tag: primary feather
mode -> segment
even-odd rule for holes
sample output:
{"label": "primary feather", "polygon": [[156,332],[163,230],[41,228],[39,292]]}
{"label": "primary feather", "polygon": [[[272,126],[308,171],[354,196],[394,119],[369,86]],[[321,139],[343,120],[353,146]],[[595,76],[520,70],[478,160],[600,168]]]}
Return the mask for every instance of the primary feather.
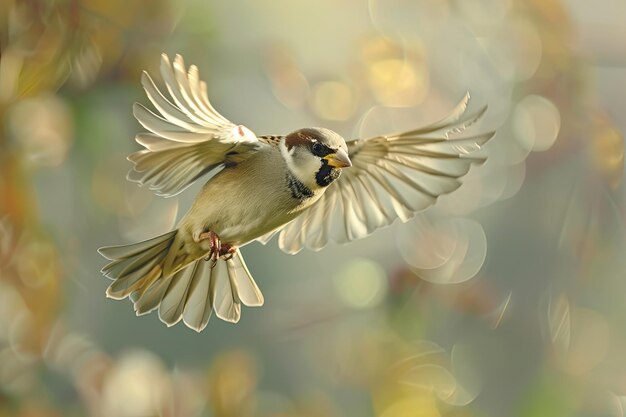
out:
{"label": "primary feather", "polygon": [[202,176],[212,170],[229,163],[238,163],[247,158],[264,144],[246,127],[232,123],[216,111],[208,100],[205,83],[199,80],[197,67],[193,66],[187,71],[181,56],[177,54],[172,65],[167,55],[162,55],[161,73],[169,98],[158,89],[148,73],[143,72],[141,80],[147,96],[160,115],[156,114],[137,102],[133,108],[134,115],[142,126],[151,132],[137,135],[136,141],[146,149],[131,154],[128,158],[134,165],[127,178],[131,181],[147,186],[159,195],[167,197],[178,194]]}
{"label": "primary feather", "polygon": [[[472,164],[485,162],[485,157],[473,156],[496,132],[491,132],[464,138],[451,137],[464,131],[478,120],[486,112],[486,106],[470,116],[465,114],[469,100],[468,93],[449,115],[437,122],[415,130],[346,142],[353,167],[345,171],[338,181],[330,185],[320,200],[281,229],[278,242],[281,249],[288,253],[297,253],[305,247],[318,251],[330,242],[343,243],[367,236],[378,228],[388,225],[398,218],[403,222],[413,217],[415,213],[433,204],[439,196],[453,191],[461,185],[460,178],[468,172]],[[262,236],[262,241],[268,241],[268,236]]]}

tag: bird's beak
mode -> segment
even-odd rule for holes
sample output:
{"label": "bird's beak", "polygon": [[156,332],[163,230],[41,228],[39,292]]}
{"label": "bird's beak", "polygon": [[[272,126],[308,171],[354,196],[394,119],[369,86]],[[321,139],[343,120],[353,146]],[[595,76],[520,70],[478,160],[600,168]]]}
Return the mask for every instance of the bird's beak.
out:
{"label": "bird's beak", "polygon": [[326,156],[323,159],[327,160],[328,165],[335,168],[344,168],[351,167],[352,164],[348,155],[343,149],[339,149],[336,153],[333,153]]}

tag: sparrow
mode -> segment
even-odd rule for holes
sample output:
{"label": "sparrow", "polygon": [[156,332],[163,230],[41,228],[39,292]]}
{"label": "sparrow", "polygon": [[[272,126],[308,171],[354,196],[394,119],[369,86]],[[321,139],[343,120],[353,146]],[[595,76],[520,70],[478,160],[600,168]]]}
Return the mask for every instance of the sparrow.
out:
{"label": "sparrow", "polygon": [[278,245],[285,253],[294,254],[306,247],[317,252],[331,242],[342,243],[361,238],[399,219],[405,223],[418,212],[434,204],[439,196],[456,190],[472,165],[483,163],[487,158],[473,154],[495,135],[494,131],[467,137],[453,137],[474,123],[485,113],[487,106],[470,115],[465,114],[470,97],[468,93],[448,116],[425,127],[400,133],[347,141],[335,131],[318,127],[300,129],[285,135],[257,135],[244,126],[232,123],[214,109],[208,98],[206,83],[199,79],[199,69],[193,64],[187,69],[181,56],[177,54],[173,62],[163,53],[159,69],[166,89],[159,89],[146,71],[142,72],[141,83],[154,111],[136,102],[133,108],[134,116],[148,132],[138,134],[135,139],[144,149],[131,154],[127,159],[134,165],[126,177],[164,197],[175,196],[207,174],[209,178],[175,230],[139,243],[99,248],[99,253],[110,261],[101,271],[113,281],[105,293],[112,299],[130,298],[138,316],[157,309],[161,321],[171,327],[181,320],[190,328],[200,332],[205,328],[212,314],[229,322],[239,322],[242,306],[263,306],[264,298],[243,259],[239,248],[253,241],[265,243],[278,234]]}

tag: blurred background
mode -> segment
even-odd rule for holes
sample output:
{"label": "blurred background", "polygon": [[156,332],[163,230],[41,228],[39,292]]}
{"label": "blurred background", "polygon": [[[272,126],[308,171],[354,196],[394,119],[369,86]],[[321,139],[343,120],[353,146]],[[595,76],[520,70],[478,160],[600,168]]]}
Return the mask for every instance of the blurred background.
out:
{"label": "blurred background", "polygon": [[[3,0],[0,6],[0,396],[0,416],[90,416],[341,417],[624,416],[626,404],[626,270],[624,166],[624,131],[626,124],[626,3],[622,0],[354,0],[209,2],[201,0]],[[265,296],[265,307],[245,310],[237,326],[213,319],[200,335],[180,324],[168,329],[155,314],[135,318],[131,302],[105,299],[104,292],[109,283],[98,271],[105,263],[96,252],[98,246],[136,241],[169,231],[194,198],[197,186],[177,198],[161,199],[125,180],[127,154],[139,148],[132,139],[142,129],[131,116],[132,102],[147,102],[138,82],[143,68],[157,76],[161,52],[182,54],[188,64],[198,64],[214,106],[228,118],[261,134],[279,134],[310,125],[330,127],[350,139],[417,127],[443,117],[469,89],[474,110],[488,103],[489,111],[474,132],[497,128],[498,134],[486,148],[488,163],[471,171],[460,190],[405,224],[396,224],[356,243],[288,256],[272,240],[266,247],[254,242],[242,250]]]}

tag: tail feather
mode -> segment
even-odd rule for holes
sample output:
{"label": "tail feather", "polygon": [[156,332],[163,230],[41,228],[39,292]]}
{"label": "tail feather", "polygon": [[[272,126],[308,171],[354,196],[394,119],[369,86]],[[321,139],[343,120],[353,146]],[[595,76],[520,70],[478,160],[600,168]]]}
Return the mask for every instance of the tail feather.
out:
{"label": "tail feather", "polygon": [[170,284],[164,294],[159,307],[159,318],[170,327],[175,324],[182,318],[182,314],[186,303],[192,281],[193,281],[199,265],[197,261],[189,266],[175,273],[171,280]]}
{"label": "tail feather", "polygon": [[163,297],[170,284],[170,280],[162,277],[156,281],[144,291],[140,294],[138,293],[134,298],[131,294],[131,300],[134,304],[134,308],[137,315],[140,316],[149,313],[158,308]]}
{"label": "tail feather", "polygon": [[118,260],[125,259],[136,256],[142,252],[174,237],[177,231],[175,230],[165,234],[140,242],[134,244],[103,247],[97,250],[101,255],[108,259],[113,261]]}
{"label": "tail feather", "polygon": [[158,264],[158,260],[154,260],[140,269],[128,276],[115,280],[109,287],[106,293],[109,298],[119,300],[123,299],[136,292],[141,292],[160,277],[162,271]]}
{"label": "tail feather", "polygon": [[125,269],[122,274],[116,275],[118,276],[110,286],[107,294],[113,298],[123,299],[128,296],[131,292],[135,290],[139,282],[149,275],[156,279],[160,271],[159,263],[163,260],[163,255],[158,255],[135,268],[129,270]]}
{"label": "tail feather", "polygon": [[238,294],[237,287],[234,283],[233,277],[229,275],[229,268],[226,264],[233,261],[231,260],[224,262],[218,262],[213,270],[213,274],[214,285],[211,286],[211,299],[216,315],[223,320],[235,323],[239,321],[241,313],[241,303]]}
{"label": "tail feather", "polygon": [[103,273],[114,281],[107,290],[107,294],[110,298],[123,299],[140,288],[148,288],[145,286],[160,277],[160,265],[176,235],[176,230],[145,241],[130,245],[105,247],[98,250],[101,254],[112,261],[102,269]]}
{"label": "tail feather", "polygon": [[183,314],[183,321],[189,327],[199,332],[206,327],[212,314],[213,308],[211,290],[211,284],[215,284],[215,280],[211,279],[212,272],[208,262],[197,262],[198,268],[190,287],[189,293]]}
{"label": "tail feather", "polygon": [[138,256],[117,260],[110,263],[103,268],[102,271],[107,277],[114,279],[117,277],[121,277],[126,276],[138,270],[146,264],[146,259],[153,260],[160,260],[158,255],[164,252],[167,248],[169,243],[167,241],[147,250]]}
{"label": "tail feather", "polygon": [[231,260],[227,261],[228,273],[232,280],[232,284],[237,290],[238,296],[243,304],[250,307],[255,306],[262,306],[264,303],[264,298],[261,292],[249,271],[239,251],[237,251]]}
{"label": "tail feather", "polygon": [[263,296],[245,264],[239,251],[235,252],[232,259],[225,261],[220,259],[212,269],[211,262],[200,259],[169,276],[163,276],[163,265],[176,237],[176,231],[132,245],[105,247],[98,251],[111,262],[102,269],[103,274],[114,280],[107,290],[107,295],[112,298],[121,299],[130,295],[137,315],[146,314],[158,308],[160,320],[171,327],[182,319],[187,326],[199,332],[205,328],[213,312],[221,319],[235,323],[239,321],[241,314],[241,304],[248,306],[261,306],[264,302]]}

